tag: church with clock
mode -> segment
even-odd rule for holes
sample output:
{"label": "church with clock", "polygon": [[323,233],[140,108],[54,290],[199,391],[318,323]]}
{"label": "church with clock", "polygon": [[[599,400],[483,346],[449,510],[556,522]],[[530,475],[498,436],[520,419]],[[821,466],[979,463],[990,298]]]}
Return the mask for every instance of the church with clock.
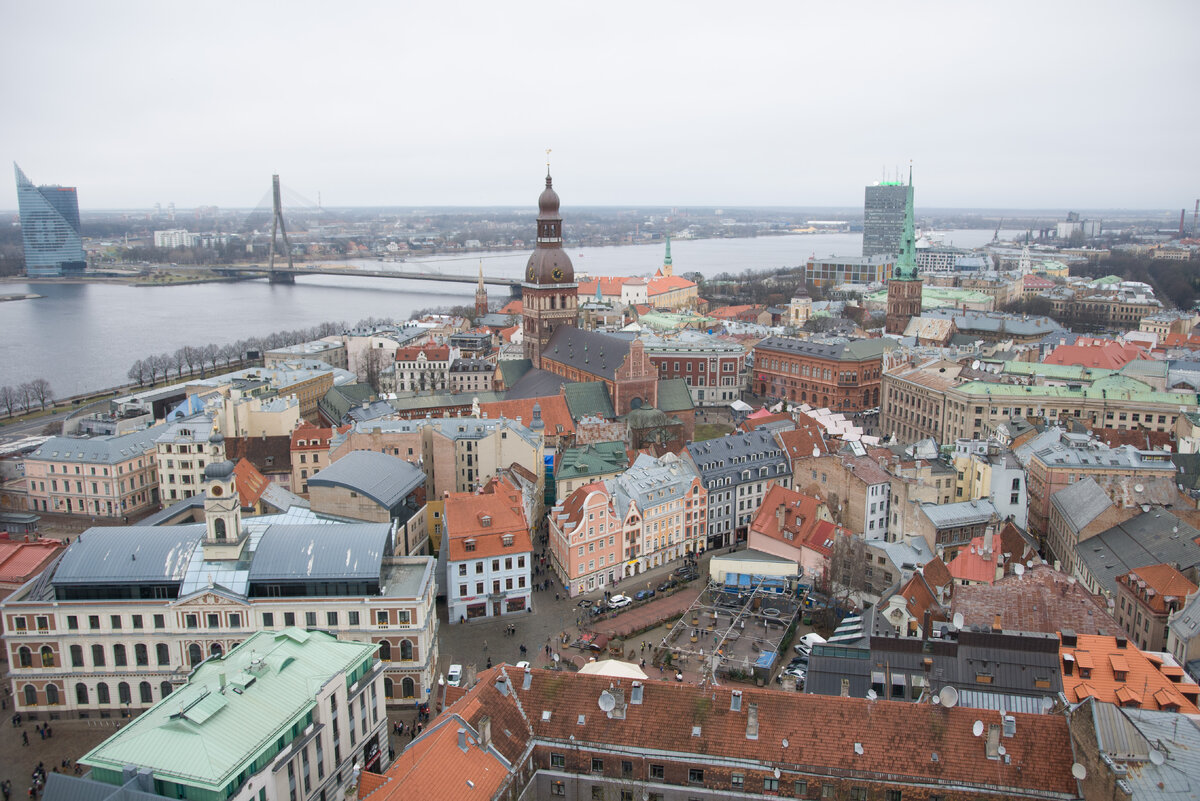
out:
{"label": "church with clock", "polygon": [[537,245],[528,262],[522,287],[525,354],[535,368],[542,368],[541,359],[555,330],[563,326],[576,327],[578,320],[578,297],[573,265],[563,248],[560,200],[552,185],[552,178],[547,170],[545,188],[539,198],[539,213],[537,221]]}

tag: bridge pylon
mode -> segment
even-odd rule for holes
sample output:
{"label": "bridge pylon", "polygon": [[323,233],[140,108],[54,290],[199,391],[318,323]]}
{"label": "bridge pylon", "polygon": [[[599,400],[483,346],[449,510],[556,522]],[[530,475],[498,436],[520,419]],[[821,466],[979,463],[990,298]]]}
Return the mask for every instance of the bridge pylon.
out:
{"label": "bridge pylon", "polygon": [[272,230],[269,251],[269,284],[295,284],[294,275],[290,272],[276,272],[275,267],[275,256],[277,237],[281,233],[288,264],[289,271],[294,270],[294,265],[290,245],[282,212],[281,196],[279,175],[275,173],[272,177],[273,212]]}

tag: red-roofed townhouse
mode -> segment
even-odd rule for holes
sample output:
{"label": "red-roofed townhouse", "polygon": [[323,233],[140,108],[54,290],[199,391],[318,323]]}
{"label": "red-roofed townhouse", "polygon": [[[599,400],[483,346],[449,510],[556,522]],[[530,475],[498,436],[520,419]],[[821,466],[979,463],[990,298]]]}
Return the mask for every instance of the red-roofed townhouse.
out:
{"label": "red-roofed townhouse", "polygon": [[848,530],[836,525],[827,506],[815,498],[776,484],[769,489],[749,529],[747,547],[796,562],[801,569],[800,576],[802,581],[812,582],[824,576],[829,568],[829,559],[836,537],[849,534]]}
{"label": "red-roofed townhouse", "polygon": [[0,534],[0,599],[6,597],[12,592],[43,571],[46,567],[64,548],[63,543],[49,538],[24,539],[10,539],[9,534]]}
{"label": "red-roofed townhouse", "polygon": [[448,391],[448,373],[452,355],[449,346],[441,345],[424,345],[401,348],[395,352],[395,388],[397,392],[422,391]]}
{"label": "red-roofed townhouse", "polygon": [[1186,604],[1188,596],[1197,591],[1198,587],[1171,564],[1157,564],[1139,568],[1117,577],[1116,612],[1117,621],[1141,649],[1159,651],[1165,650],[1167,639],[1167,626],[1169,617]]}
{"label": "red-roofed townhouse", "polygon": [[[319,427],[309,422],[305,421],[292,432],[290,445],[292,477],[291,489],[304,497],[308,497],[307,480],[331,461],[329,457],[329,445],[334,432],[333,427]],[[351,426],[346,426],[343,431],[348,430]]]}
{"label": "red-roofed townhouse", "polygon": [[616,512],[611,495],[603,481],[594,481],[577,489],[549,513],[549,549],[553,569],[567,588],[570,597],[611,586],[621,573],[624,557],[624,542],[621,518]]}
{"label": "red-roofed townhouse", "polygon": [[493,481],[486,493],[445,493],[444,504],[445,535],[442,541],[442,560],[446,567],[446,592],[450,624],[481,617],[496,617],[525,612],[531,607],[533,547],[521,492],[505,481]]}
{"label": "red-roofed townhouse", "polygon": [[1071,345],[1061,345],[1047,356],[1043,363],[1058,365],[1068,365],[1115,370],[1119,369],[1127,363],[1144,357],[1143,349],[1135,345],[1128,345],[1109,340],[1089,340],[1083,342],[1079,341]]}

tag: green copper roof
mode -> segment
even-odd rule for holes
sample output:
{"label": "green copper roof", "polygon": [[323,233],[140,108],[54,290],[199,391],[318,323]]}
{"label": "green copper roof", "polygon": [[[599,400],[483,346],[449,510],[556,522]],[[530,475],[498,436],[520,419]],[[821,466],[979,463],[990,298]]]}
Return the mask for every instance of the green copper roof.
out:
{"label": "green copper roof", "polygon": [[663,379],[658,382],[658,390],[657,407],[664,412],[676,412],[694,409],[694,405],[689,388],[685,380],[681,378]]}
{"label": "green copper roof", "polygon": [[669,235],[665,237],[666,243],[666,249],[664,261],[664,265],[672,265],[671,246],[670,237]]}
{"label": "green copper roof", "polygon": [[302,732],[320,689],[343,671],[348,675],[370,664],[377,645],[338,640],[322,632],[290,628],[277,632],[257,632],[221,659],[213,658],[196,667],[186,685],[167,696],[78,760],[93,769],[93,778],[120,783],[123,765],[151,769],[156,780],[203,791],[187,797],[202,797],[205,791],[216,792],[222,799],[243,773],[243,779],[263,768],[278,751],[278,740],[292,741],[295,726]]}
{"label": "green copper roof", "polygon": [[606,385],[601,382],[576,382],[564,384],[562,390],[570,413],[573,419],[577,421],[586,416],[594,416],[609,420],[617,417]]}
{"label": "green copper roof", "polygon": [[1089,368],[1076,365],[1068,365],[1046,364],[1038,362],[1026,362],[1006,361],[1003,366],[1003,373],[1010,375],[1042,376],[1050,379],[1065,380],[1094,381],[1112,374],[1116,371],[1104,368]]}
{"label": "green copper roof", "polygon": [[1070,399],[1105,399],[1168,404],[1178,406],[1197,406],[1198,396],[1192,393],[1171,393],[1152,390],[1144,383],[1122,376],[1105,377],[1086,387],[1040,386],[1029,387],[1022,385],[975,381],[966,382],[956,389],[970,395],[988,395],[998,397],[1015,397],[1019,396]]}
{"label": "green copper roof", "polygon": [[628,467],[628,461],[625,443],[620,441],[594,443],[579,447],[568,448],[563,451],[560,460],[557,480],[561,481],[602,475],[621,471]]}

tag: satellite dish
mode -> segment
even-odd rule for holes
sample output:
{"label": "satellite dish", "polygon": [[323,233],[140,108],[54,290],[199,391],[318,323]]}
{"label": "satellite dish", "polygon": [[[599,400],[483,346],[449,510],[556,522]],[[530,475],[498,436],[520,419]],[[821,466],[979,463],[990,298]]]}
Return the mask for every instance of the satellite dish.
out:
{"label": "satellite dish", "polygon": [[947,708],[952,708],[957,705],[959,698],[959,693],[953,686],[946,686],[941,693],[941,704]]}
{"label": "satellite dish", "polygon": [[1165,757],[1162,752],[1156,749],[1151,749],[1149,753],[1149,758],[1152,764],[1159,766],[1163,765],[1165,761]]}
{"label": "satellite dish", "polygon": [[955,613],[953,616],[952,622],[955,629],[961,629],[964,624],[964,618],[962,613]]}
{"label": "satellite dish", "polygon": [[867,699],[872,701],[877,700],[878,696],[875,690],[871,689],[867,691]]}
{"label": "satellite dish", "polygon": [[1034,567],[1034,563],[1032,559],[1027,561],[1026,566],[1027,568],[1031,569]]}
{"label": "satellite dish", "polygon": [[1074,763],[1071,768],[1071,771],[1074,778],[1078,780],[1086,779],[1087,773],[1085,766],[1079,763]]}
{"label": "satellite dish", "polygon": [[972,363],[972,369],[975,370],[979,370],[980,368],[980,361],[975,359]]}
{"label": "satellite dish", "polygon": [[780,769],[777,767],[775,767],[773,773],[774,777],[777,779],[780,777],[781,773]]}
{"label": "satellite dish", "polygon": [[973,725],[972,731],[974,736],[977,737],[981,736],[984,730],[984,723],[980,720],[976,720]]}
{"label": "satellite dish", "polygon": [[1003,757],[1006,753],[1006,749],[1005,747],[1001,745],[1002,746],[998,746],[997,752],[999,756]]}
{"label": "satellite dish", "polygon": [[782,741],[782,748],[786,749],[787,748],[789,747],[789,742],[788,738],[783,738]]}
{"label": "satellite dish", "polygon": [[938,694],[933,694],[932,697],[932,701],[934,705],[940,704],[940,695]]}
{"label": "satellite dish", "polygon": [[860,743],[856,742],[854,745],[854,750],[857,755],[863,755],[864,751],[864,746]]}
{"label": "satellite dish", "polygon": [[820,457],[820,449],[816,446],[814,445],[812,453],[813,458],[814,457]]}
{"label": "satellite dish", "polygon": [[1014,567],[1014,573],[1019,577],[1023,575],[1025,571],[1025,566],[1017,562]]}
{"label": "satellite dish", "polygon": [[615,709],[616,703],[614,696],[606,690],[600,693],[598,700],[598,704],[600,709],[605,712],[610,712]]}
{"label": "satellite dish", "polygon": [[1136,492],[1141,493],[1144,491],[1144,485],[1143,485],[1139,483],[1134,485],[1134,489]]}
{"label": "satellite dish", "polygon": [[1041,703],[1043,713],[1049,713],[1053,707],[1054,703],[1048,696],[1043,696]]}

